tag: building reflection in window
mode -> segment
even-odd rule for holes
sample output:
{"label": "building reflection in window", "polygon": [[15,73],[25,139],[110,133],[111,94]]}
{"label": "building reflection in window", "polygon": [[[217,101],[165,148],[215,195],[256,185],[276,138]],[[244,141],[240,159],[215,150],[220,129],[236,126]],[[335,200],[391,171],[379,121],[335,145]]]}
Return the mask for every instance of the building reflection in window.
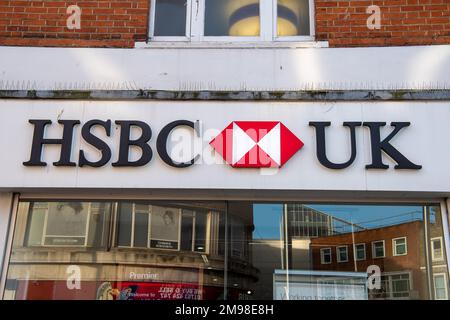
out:
{"label": "building reflection in window", "polygon": [[[356,205],[283,203],[180,201],[20,201],[15,227],[13,246],[8,268],[5,299],[144,299],[155,300],[192,299],[281,299],[285,300],[348,299],[448,299],[448,269],[440,206],[394,205]],[[79,275],[69,272],[68,266],[79,268]],[[80,286],[70,286],[73,281],[78,281]]]}
{"label": "building reflection in window", "polygon": [[[448,271],[442,239],[443,232],[441,215],[439,206],[422,207],[418,206],[337,205],[321,205],[291,203],[283,205],[254,204],[255,228],[252,241],[252,263],[261,273],[252,290],[255,299],[389,299],[441,299],[448,296]],[[373,265],[380,269],[379,276],[368,272]],[[273,285],[273,290],[269,292],[262,290]],[[368,283],[378,277],[375,286]],[[273,220],[276,215],[278,221]]]}

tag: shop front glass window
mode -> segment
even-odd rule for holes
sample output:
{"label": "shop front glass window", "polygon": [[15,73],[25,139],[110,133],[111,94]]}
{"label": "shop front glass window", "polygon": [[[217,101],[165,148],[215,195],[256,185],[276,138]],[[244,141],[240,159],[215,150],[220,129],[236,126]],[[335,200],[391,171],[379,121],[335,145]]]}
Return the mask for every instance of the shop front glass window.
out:
{"label": "shop front glass window", "polygon": [[106,226],[109,217],[110,203],[105,203],[61,202],[35,202],[30,205],[30,216],[25,235],[25,244],[28,246],[78,246],[87,247],[98,246],[103,243],[103,231]]}
{"label": "shop front glass window", "polygon": [[[440,206],[322,204],[291,202],[271,203],[244,201],[35,201],[23,201],[19,203],[13,234],[13,239],[3,299],[99,299],[122,300],[239,300],[309,300],[448,299],[448,270]],[[68,280],[72,274],[80,274],[80,287],[73,288]]]}
{"label": "shop front glass window", "polygon": [[[439,206],[387,205],[359,205],[284,203],[252,203],[250,209],[247,203],[231,202],[229,206],[229,216],[237,215],[242,216],[244,207],[248,212],[244,214],[249,217],[252,234],[249,247],[251,266],[254,271],[254,278],[252,283],[239,282],[238,286],[248,292],[247,299],[312,300],[342,300],[353,299],[366,300],[389,299],[441,299],[448,290],[443,284],[441,273],[448,274],[446,260],[432,264],[431,252],[425,244],[443,233]],[[435,219],[428,217],[432,213]]]}
{"label": "shop front glass window", "polygon": [[[167,201],[143,202],[126,201],[116,202],[84,202],[22,201],[19,206],[4,298],[9,299],[21,299],[146,300],[178,300],[223,299],[224,277],[224,254],[219,252],[219,218],[225,216],[225,204],[217,202],[171,202]],[[79,287],[70,286],[72,275],[80,275]]]}

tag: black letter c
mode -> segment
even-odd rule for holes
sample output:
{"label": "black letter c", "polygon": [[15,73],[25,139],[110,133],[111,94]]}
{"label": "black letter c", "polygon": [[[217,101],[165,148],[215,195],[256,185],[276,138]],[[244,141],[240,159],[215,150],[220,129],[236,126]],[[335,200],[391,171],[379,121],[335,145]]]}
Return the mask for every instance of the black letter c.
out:
{"label": "black letter c", "polygon": [[186,120],[178,120],[170,123],[165,126],[161,131],[158,136],[157,141],[157,151],[161,159],[167,164],[173,167],[179,168],[183,168],[188,167],[192,165],[197,161],[200,156],[198,154],[192,159],[188,162],[175,162],[169,155],[167,151],[167,140],[170,134],[173,129],[179,126],[186,126],[190,127],[194,129],[197,135],[200,135],[199,129],[195,126],[194,122]]}

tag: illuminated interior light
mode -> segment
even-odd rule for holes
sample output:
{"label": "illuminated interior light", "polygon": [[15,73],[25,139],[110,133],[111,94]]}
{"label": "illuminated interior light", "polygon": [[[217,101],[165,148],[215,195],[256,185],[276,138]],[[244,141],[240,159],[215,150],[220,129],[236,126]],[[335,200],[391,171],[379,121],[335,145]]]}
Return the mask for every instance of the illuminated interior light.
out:
{"label": "illuminated interior light", "polygon": [[259,3],[254,4],[249,4],[237,9],[229,18],[229,36],[260,36],[260,26],[259,7]]}
{"label": "illuminated interior light", "polygon": [[281,5],[277,5],[277,36],[294,36],[299,35],[297,25],[298,27],[298,20],[296,14],[290,9]]}
{"label": "illuminated interior light", "polygon": [[[229,36],[260,36],[260,26],[259,3],[255,3],[240,7],[229,17]],[[277,32],[278,36],[293,36],[298,35],[298,19],[295,13],[289,8],[282,5],[277,5]]]}

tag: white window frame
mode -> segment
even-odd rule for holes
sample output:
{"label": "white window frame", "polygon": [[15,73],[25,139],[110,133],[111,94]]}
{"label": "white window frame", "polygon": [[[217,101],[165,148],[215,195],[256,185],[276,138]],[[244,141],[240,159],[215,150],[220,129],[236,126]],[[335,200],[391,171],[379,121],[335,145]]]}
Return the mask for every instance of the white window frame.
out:
{"label": "white window frame", "polygon": [[252,43],[287,42],[306,42],[315,40],[315,27],[314,4],[314,0],[309,0],[309,11],[310,35],[306,36],[285,36],[281,37],[277,36],[277,0],[260,0],[260,35],[255,37],[251,36],[204,36],[205,14],[206,4],[205,0],[187,0],[186,15],[186,32],[185,36],[154,36],[155,29],[156,3],[157,0],[150,0],[149,24],[148,26],[149,32],[148,36],[149,42],[176,42],[184,42],[196,44],[204,43],[211,43],[215,44],[220,43],[243,43],[247,42]]}
{"label": "white window frame", "polygon": [[[146,247],[140,247],[142,246],[137,247],[134,245],[135,225],[136,208],[136,204],[134,201],[132,204],[131,221],[130,244],[129,246],[125,246],[117,244],[118,249],[119,248],[145,249],[161,250],[170,251],[180,251],[181,243],[181,226],[182,218],[181,209],[177,209],[178,211],[178,244],[177,248],[172,249],[164,248],[159,248],[151,247],[151,240],[169,241],[165,239],[153,239],[151,233],[152,219],[153,205],[147,203],[148,209],[148,215],[147,238],[147,242]],[[117,219],[116,224],[120,223]]]}
{"label": "white window frame", "polygon": [[[150,205],[150,215],[148,233],[148,240],[147,245],[149,249],[158,250],[176,251],[180,251],[181,243],[181,233],[182,213],[182,209],[180,208],[173,208],[171,209],[176,209],[178,212],[178,243],[177,248],[172,249],[166,248],[156,248],[151,246],[151,241],[153,240],[166,241],[172,241],[170,240],[164,239],[152,238],[151,226],[153,212],[153,208],[154,206],[166,208],[168,208],[163,205],[159,206],[160,205]],[[134,240],[134,236],[133,234],[133,238]]]}
{"label": "white window frame", "polygon": [[[408,247],[407,242],[407,238],[406,236],[404,237],[393,238],[392,240],[393,256],[404,256],[408,254]],[[397,252],[397,248],[396,241],[402,239],[406,240],[405,241],[405,253],[401,254],[398,254]]]}
{"label": "white window frame", "polygon": [[[320,251],[320,256],[321,264],[325,265],[326,264],[331,264],[332,262],[332,251],[331,247],[326,247],[328,248],[321,248]],[[330,262],[325,262],[324,257],[324,251],[327,250],[329,251],[330,258]]]}
{"label": "white window frame", "polygon": [[[433,281],[434,295],[434,299],[437,300],[448,300],[448,285],[447,274],[445,273],[437,273],[433,274]],[[445,291],[445,298],[443,299],[437,299],[436,285],[435,278],[440,277],[442,276],[444,277]]]}
{"label": "white window frame", "polygon": [[[191,250],[189,251],[204,254],[209,254],[210,243],[210,239],[209,238],[210,234],[211,216],[211,212],[209,211],[200,211],[189,209],[192,213],[192,231]],[[204,251],[195,250],[195,244],[197,237],[197,232],[196,225],[197,215],[202,213],[206,215],[206,224],[205,229],[206,227],[205,238],[206,236],[205,242],[205,246]],[[179,240],[180,244],[179,243],[180,250],[181,252],[181,234],[183,209],[181,209],[180,230],[180,236]],[[149,247],[150,249],[150,245],[148,245]]]}
{"label": "white window frame", "polygon": [[[372,259],[381,259],[386,257],[386,251],[385,240],[375,240],[377,241],[372,241]],[[383,243],[383,256],[376,256],[375,254],[376,250],[375,249],[375,243],[378,243],[381,242]]]}
{"label": "white window frame", "polygon": [[[340,263],[344,263],[349,261],[349,256],[348,245],[344,245],[342,246],[337,246],[336,248],[337,262]],[[345,260],[341,260],[340,254],[340,250],[341,248],[345,248],[346,254],[346,258]]]}
{"label": "white window frame", "polygon": [[315,41],[315,19],[314,0],[309,0],[309,17],[310,35],[306,36],[278,36],[277,23],[277,16],[278,0],[273,0],[273,7],[272,9],[273,13],[272,17],[273,35],[273,41],[290,42],[311,41]]}
{"label": "white window frame", "polygon": [[[86,219],[85,232],[85,236],[77,236],[57,235],[53,235],[47,233],[49,211],[50,204],[53,201],[47,201],[47,208],[45,214],[44,223],[44,227],[42,236],[41,241],[41,247],[88,247],[89,231],[89,226],[91,215],[91,210],[92,202],[86,202],[82,201],[82,203],[88,203],[88,211]],[[83,244],[75,245],[65,244],[61,245],[55,244],[50,245],[45,243],[46,238],[56,238],[54,237],[65,238],[84,238]]]}
{"label": "white window frame", "polygon": [[170,41],[177,42],[186,41],[190,41],[191,35],[191,19],[192,11],[191,4],[193,0],[186,0],[187,5],[186,8],[186,19],[185,36],[154,36],[155,28],[156,4],[156,0],[150,0],[150,4],[149,23],[148,28],[149,26],[149,41],[163,42]]}
{"label": "white window frame", "polygon": [[[131,223],[130,240],[130,244],[129,246],[119,245],[117,242],[117,247],[120,248],[129,248],[144,249],[149,248],[149,238],[151,222],[151,210],[149,206],[148,210],[148,214],[147,212],[148,217],[147,234],[147,246],[145,247],[135,247],[134,243],[135,227],[136,204],[137,203],[132,202],[131,219]],[[117,225],[120,223],[118,219],[119,215],[115,218],[115,222]],[[120,233],[120,228],[118,225],[118,230]]]}
{"label": "white window frame", "polygon": [[[386,272],[388,273],[383,273],[382,276],[384,276],[388,278],[389,292],[389,299],[402,300],[410,299],[411,292],[413,289],[413,285],[411,272]],[[394,293],[393,286],[394,279],[393,281],[392,277],[395,276],[400,276],[404,275],[408,275],[408,281],[409,287],[408,285],[409,296],[407,297],[394,297],[395,291]],[[406,279],[401,279],[404,280]]]}
{"label": "white window frame", "polygon": [[[358,243],[354,245],[354,255],[355,261],[363,261],[367,259],[366,252],[366,243]],[[360,259],[358,259],[357,254],[357,246],[361,246],[361,244],[364,248],[364,258]]]}
{"label": "white window frame", "polygon": [[[435,237],[430,239],[431,249],[432,262],[433,261],[444,261],[444,254],[443,241],[443,237]],[[434,252],[434,242],[435,240],[439,240],[441,244],[441,256],[440,258],[436,258]]]}

